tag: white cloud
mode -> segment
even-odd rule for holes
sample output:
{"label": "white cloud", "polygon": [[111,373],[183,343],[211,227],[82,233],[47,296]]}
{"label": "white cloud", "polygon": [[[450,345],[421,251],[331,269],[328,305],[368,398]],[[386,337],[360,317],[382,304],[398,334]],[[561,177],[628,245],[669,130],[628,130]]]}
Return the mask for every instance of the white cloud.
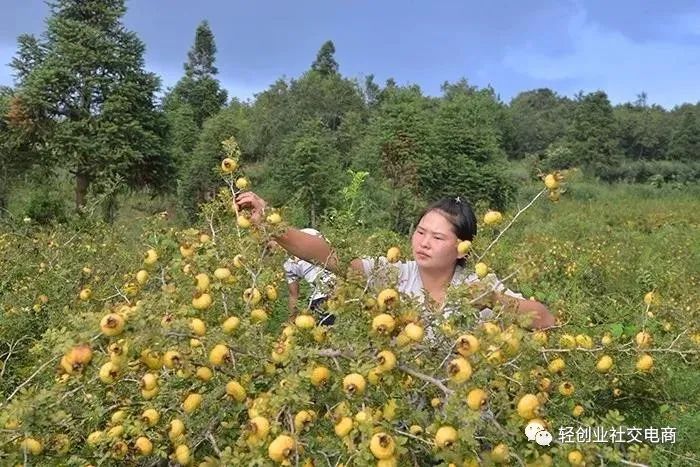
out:
{"label": "white cloud", "polygon": [[587,91],[601,89],[607,92],[613,102],[629,101],[642,91],[647,92],[651,102],[659,103],[668,107],[684,102],[694,102],[700,98],[700,88],[691,84],[700,74],[700,44],[683,41],[658,40],[635,41],[615,30],[606,29],[587,18],[585,11],[580,9],[568,19],[565,40],[571,45],[566,52],[552,53],[543,52],[531,44],[509,49],[503,59],[503,66],[550,86],[554,82],[569,81],[570,91],[575,92],[580,89]]}

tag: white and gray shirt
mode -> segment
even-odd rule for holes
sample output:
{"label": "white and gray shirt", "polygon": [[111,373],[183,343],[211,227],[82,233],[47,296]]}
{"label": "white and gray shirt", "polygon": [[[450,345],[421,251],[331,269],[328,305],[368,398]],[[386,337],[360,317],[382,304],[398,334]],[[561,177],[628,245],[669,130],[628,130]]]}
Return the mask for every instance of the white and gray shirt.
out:
{"label": "white and gray shirt", "polygon": [[312,289],[309,299],[309,303],[317,299],[326,297],[333,285],[334,279],[334,275],[330,272],[322,267],[313,264],[304,260],[296,258],[289,258],[283,266],[288,284],[297,282],[303,279],[311,285]]}

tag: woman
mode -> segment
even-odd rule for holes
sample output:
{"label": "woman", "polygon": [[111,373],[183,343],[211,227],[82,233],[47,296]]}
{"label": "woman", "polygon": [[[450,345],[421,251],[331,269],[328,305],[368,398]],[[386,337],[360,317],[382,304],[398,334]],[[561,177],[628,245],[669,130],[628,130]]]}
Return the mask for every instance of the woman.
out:
{"label": "woman", "polygon": [[[466,254],[459,254],[456,245],[463,240],[471,241],[476,234],[476,218],[470,204],[458,198],[444,198],[432,204],[423,212],[412,236],[411,243],[414,261],[410,261],[392,264],[399,272],[397,291],[423,299],[425,294],[440,307],[444,307],[448,286],[466,283],[475,283],[480,280],[473,274],[467,275],[464,266]],[[290,228],[275,240],[292,255],[323,266],[333,272],[340,273],[337,257],[326,242],[321,238]],[[507,290],[500,282],[496,282],[494,297],[501,304],[513,306],[519,313],[530,313],[532,317],[531,328],[546,328],[555,325],[554,317],[542,303],[532,300],[526,300],[520,295]],[[238,208],[251,208],[253,223],[260,222],[267,203],[253,192],[242,192],[235,199]],[[377,265],[374,260],[357,258],[351,261],[351,267],[369,277]],[[386,258],[379,258],[380,267],[387,263]]]}

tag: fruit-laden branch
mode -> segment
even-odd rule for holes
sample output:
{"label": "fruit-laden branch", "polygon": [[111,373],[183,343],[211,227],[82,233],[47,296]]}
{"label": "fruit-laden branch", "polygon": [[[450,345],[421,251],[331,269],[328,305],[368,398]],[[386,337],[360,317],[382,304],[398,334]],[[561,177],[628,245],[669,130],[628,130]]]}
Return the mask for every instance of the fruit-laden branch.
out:
{"label": "fruit-laden branch", "polygon": [[441,381],[433,377],[426,375],[415,370],[405,366],[400,365],[396,367],[399,369],[399,370],[426,382],[428,382],[434,385],[444,392],[448,396],[453,395],[454,391],[445,386]]}
{"label": "fruit-laden branch", "polygon": [[543,189],[536,195],[533,198],[528,204],[518,211],[508,224],[501,230],[495,238],[475,261],[475,263],[481,262],[481,260],[492,247],[497,243],[500,238],[513,224],[520,215],[526,210],[533,205],[536,200],[546,192],[549,190],[545,188]]}

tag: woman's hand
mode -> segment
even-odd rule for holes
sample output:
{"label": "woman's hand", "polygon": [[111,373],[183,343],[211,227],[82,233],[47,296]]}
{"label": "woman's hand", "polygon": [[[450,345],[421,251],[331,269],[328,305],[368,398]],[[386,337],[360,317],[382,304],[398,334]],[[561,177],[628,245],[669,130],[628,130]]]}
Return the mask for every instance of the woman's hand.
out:
{"label": "woman's hand", "polygon": [[266,201],[253,192],[247,191],[238,194],[235,199],[236,208],[238,210],[246,208],[250,208],[251,212],[251,220],[254,224],[258,224],[262,219],[267,205]]}

